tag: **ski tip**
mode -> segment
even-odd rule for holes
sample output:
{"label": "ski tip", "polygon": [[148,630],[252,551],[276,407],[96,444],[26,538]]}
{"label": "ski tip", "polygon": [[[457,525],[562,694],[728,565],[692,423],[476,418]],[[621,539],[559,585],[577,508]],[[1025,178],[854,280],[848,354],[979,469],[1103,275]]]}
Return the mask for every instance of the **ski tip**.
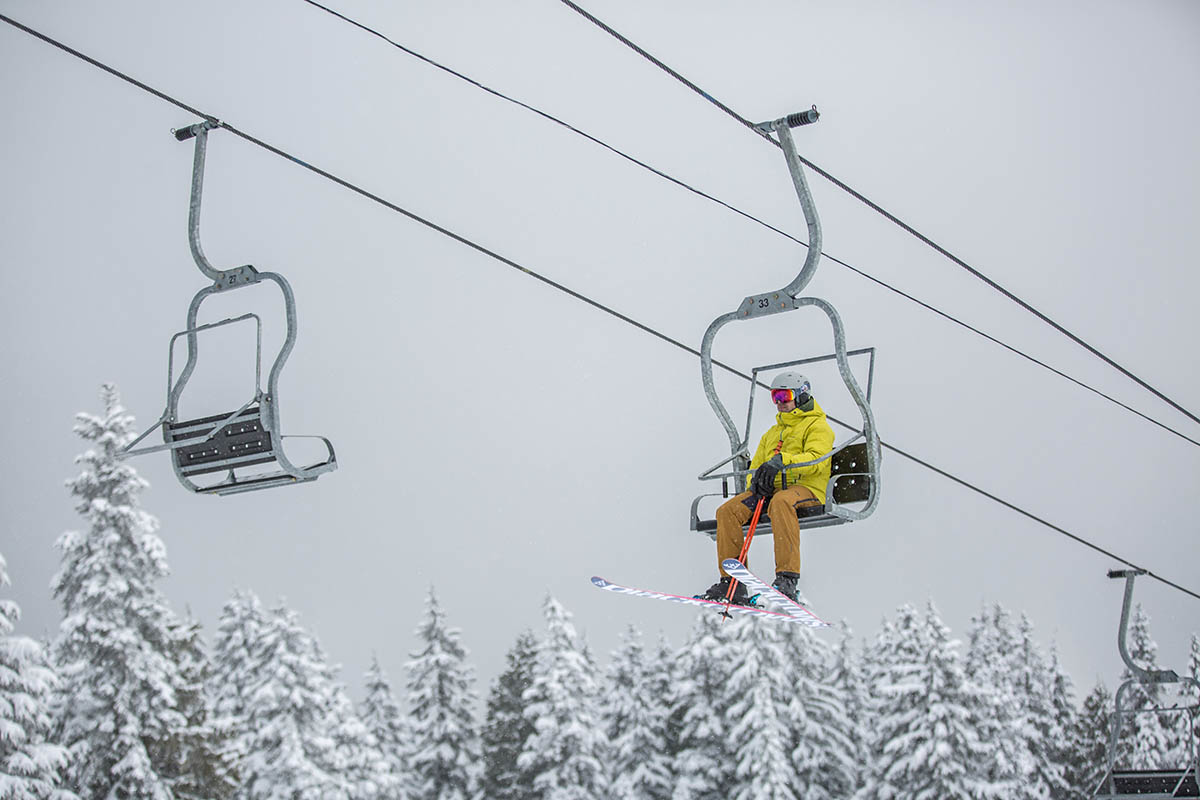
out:
{"label": "ski tip", "polygon": [[591,582],[596,586],[602,588],[606,587],[610,583],[602,577],[596,576],[591,576]]}
{"label": "ski tip", "polygon": [[732,568],[741,569],[745,569],[744,565],[737,559],[725,559],[722,563],[722,568],[727,570]]}

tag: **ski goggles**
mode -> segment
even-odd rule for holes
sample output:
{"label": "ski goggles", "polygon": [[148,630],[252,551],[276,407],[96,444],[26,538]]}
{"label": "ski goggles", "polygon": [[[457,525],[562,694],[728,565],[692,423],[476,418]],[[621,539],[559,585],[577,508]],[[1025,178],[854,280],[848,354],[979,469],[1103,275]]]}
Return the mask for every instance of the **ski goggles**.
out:
{"label": "ski goggles", "polygon": [[773,389],[771,392],[772,403],[779,404],[790,402],[794,402],[799,405],[799,397],[808,392],[808,384],[801,387],[800,395],[796,391],[789,388]]}

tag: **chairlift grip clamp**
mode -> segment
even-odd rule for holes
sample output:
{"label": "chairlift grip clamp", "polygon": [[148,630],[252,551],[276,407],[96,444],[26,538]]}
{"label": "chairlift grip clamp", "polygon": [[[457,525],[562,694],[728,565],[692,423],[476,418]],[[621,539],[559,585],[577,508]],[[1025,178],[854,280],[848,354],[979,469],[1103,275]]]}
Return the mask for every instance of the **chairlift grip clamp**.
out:
{"label": "chairlift grip clamp", "polygon": [[1117,579],[1140,576],[1148,574],[1147,570],[1141,569],[1129,569],[1127,570],[1109,570],[1107,576],[1111,579]]}
{"label": "chairlift grip clamp", "polygon": [[171,132],[178,141],[183,142],[195,137],[202,131],[212,130],[220,126],[220,121],[215,118],[206,118],[203,122],[197,123],[183,128],[173,129]]}
{"label": "chairlift grip clamp", "polygon": [[759,123],[753,126],[756,131],[762,134],[768,134],[783,126],[794,128],[815,123],[819,120],[820,114],[815,104],[808,110],[794,113],[780,119]]}

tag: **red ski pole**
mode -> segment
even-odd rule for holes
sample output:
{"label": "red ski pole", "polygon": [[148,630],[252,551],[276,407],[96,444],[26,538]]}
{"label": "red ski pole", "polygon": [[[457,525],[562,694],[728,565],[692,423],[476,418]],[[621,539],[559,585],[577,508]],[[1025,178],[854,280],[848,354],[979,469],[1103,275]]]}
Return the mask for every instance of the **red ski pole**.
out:
{"label": "red ski pole", "polygon": [[[765,498],[760,496],[756,505],[738,560],[745,566],[750,546],[765,503]],[[731,578],[725,602],[725,610],[722,616],[729,617],[728,610],[738,583],[736,579]]]}

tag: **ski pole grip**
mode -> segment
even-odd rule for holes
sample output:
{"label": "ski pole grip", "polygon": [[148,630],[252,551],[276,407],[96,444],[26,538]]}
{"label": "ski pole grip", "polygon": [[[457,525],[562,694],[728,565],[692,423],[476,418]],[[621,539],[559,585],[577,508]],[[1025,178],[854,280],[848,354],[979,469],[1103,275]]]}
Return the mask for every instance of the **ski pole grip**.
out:
{"label": "ski pole grip", "polygon": [[801,112],[791,114],[786,117],[786,122],[789,128],[794,128],[814,123],[818,121],[820,114],[814,104],[811,109]]}

